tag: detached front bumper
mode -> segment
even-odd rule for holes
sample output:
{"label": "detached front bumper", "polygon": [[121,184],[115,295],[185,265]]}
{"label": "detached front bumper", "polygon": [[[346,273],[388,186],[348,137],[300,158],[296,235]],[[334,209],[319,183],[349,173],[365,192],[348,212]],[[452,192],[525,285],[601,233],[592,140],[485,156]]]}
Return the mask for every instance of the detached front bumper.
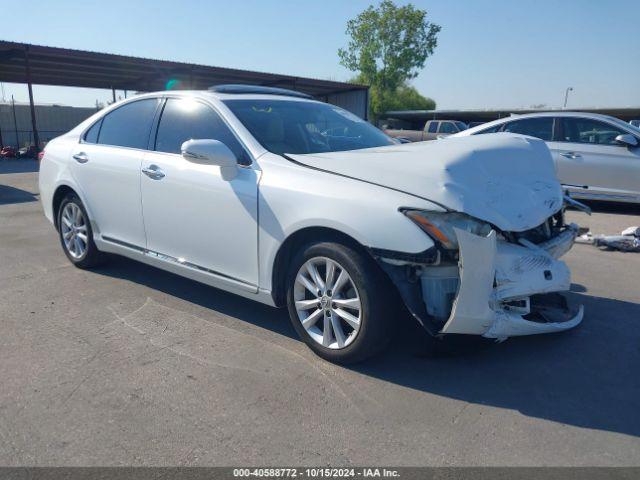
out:
{"label": "detached front bumper", "polygon": [[[570,289],[570,273],[566,264],[557,259],[571,248],[579,228],[573,224],[566,227],[563,232],[546,242],[538,245],[525,241],[520,245],[498,240],[494,230],[486,238],[457,229],[456,232],[460,249],[459,276],[457,291],[450,314],[440,333],[475,334],[500,340],[515,336],[562,331],[575,327],[581,322],[583,315],[583,306],[571,310],[563,299],[556,298],[553,293]],[[424,298],[425,302],[429,311],[429,298]],[[426,279],[422,277],[423,289]]]}

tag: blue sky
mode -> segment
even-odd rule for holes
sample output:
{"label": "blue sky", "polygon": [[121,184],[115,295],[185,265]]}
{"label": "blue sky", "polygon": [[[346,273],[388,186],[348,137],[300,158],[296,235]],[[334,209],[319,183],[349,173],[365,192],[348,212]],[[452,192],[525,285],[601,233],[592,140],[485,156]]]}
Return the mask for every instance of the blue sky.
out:
{"label": "blue sky", "polygon": [[[566,87],[575,87],[569,99],[568,107],[640,106],[640,1],[636,0],[537,0],[413,0],[413,4],[428,11],[430,20],[442,26],[437,49],[413,83],[420,92],[435,99],[439,108],[512,108],[543,104],[549,107],[561,107]],[[0,39],[72,48],[339,80],[345,80],[354,75],[338,64],[337,50],[348,42],[345,33],[346,22],[372,3],[364,0],[323,0],[149,1],[28,1],[4,3],[2,10],[4,20]],[[111,97],[108,91],[37,86],[34,92],[37,101],[89,106]],[[26,86],[4,84],[5,98],[14,93],[16,100],[27,101]]]}

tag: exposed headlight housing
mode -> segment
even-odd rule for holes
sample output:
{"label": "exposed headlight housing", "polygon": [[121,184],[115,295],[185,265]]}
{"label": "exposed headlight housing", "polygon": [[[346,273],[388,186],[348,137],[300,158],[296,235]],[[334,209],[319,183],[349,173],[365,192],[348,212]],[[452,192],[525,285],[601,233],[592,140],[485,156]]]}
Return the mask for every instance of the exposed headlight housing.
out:
{"label": "exposed headlight housing", "polygon": [[480,221],[463,213],[451,212],[435,212],[419,210],[405,209],[400,210],[419,227],[444,248],[448,250],[457,250],[459,247],[454,227],[472,233],[476,235],[487,236],[492,229],[491,225],[485,222]]}

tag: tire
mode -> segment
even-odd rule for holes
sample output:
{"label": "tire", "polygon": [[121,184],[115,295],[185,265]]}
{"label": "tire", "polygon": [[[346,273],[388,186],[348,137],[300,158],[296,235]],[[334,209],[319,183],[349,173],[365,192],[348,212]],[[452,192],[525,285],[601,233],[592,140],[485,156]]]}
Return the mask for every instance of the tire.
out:
{"label": "tire", "polygon": [[93,240],[93,234],[89,217],[83,204],[77,195],[73,193],[69,193],[62,201],[58,210],[57,215],[59,237],[63,251],[72,264],[81,269],[88,269],[96,266],[103,262],[105,258],[104,254],[98,250]]}
{"label": "tire", "polygon": [[[389,329],[393,304],[389,280],[369,256],[343,244],[331,242],[304,245],[297,253],[291,263],[287,278],[287,305],[291,321],[300,338],[319,356],[331,362],[342,364],[357,363],[378,353],[386,347],[390,338]],[[330,282],[336,291],[326,288],[311,292],[319,284],[310,272],[316,272],[320,278],[320,285],[325,283],[333,268],[333,275]],[[343,269],[349,277],[346,281],[340,276]],[[325,333],[326,326],[330,324],[330,335]],[[354,319],[357,315],[359,320],[356,330]],[[301,273],[306,282],[298,277]],[[314,268],[308,269],[310,261]]]}

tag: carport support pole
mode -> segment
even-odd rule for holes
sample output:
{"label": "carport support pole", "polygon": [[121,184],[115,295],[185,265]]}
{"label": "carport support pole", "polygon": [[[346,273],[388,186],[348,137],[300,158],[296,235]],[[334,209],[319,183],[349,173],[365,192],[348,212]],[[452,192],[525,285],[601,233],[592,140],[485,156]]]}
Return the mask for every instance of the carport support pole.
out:
{"label": "carport support pole", "polygon": [[36,152],[40,152],[40,146],[39,137],[37,129],[35,110],[31,78],[31,74],[29,58],[29,51],[28,46],[25,50],[25,57],[26,73],[28,90],[30,107],[31,119],[33,135]]}
{"label": "carport support pole", "polygon": [[16,146],[16,150],[20,148],[19,145],[19,137],[17,125],[16,111],[15,108],[15,100],[13,95],[12,93],[11,99],[12,105],[12,109],[14,124],[15,138]]}

